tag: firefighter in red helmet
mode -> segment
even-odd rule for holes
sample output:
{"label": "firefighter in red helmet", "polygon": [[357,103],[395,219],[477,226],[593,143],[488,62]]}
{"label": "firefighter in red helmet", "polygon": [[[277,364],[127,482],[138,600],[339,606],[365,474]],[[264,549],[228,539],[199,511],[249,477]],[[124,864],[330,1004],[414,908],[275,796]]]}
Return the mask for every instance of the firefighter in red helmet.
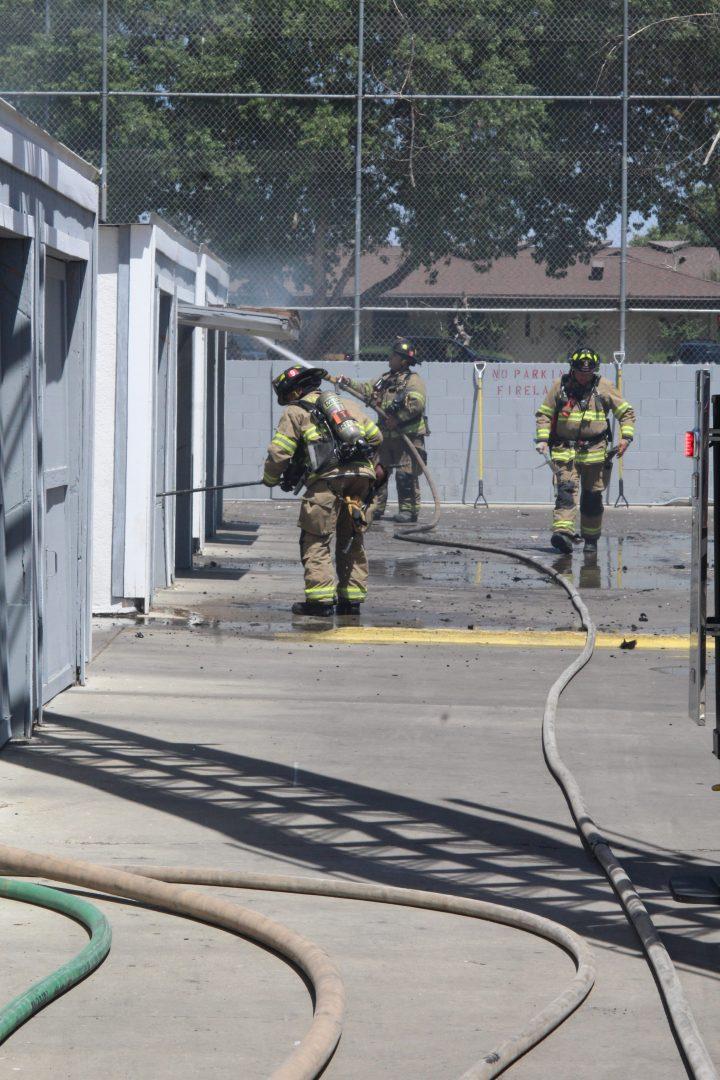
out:
{"label": "firefighter in red helmet", "polygon": [[[363,542],[363,530],[366,525],[365,508],[376,480],[375,457],[383,439],[377,426],[356,403],[320,391],[321,380],[327,376],[325,369],[294,367],[286,369],[272,381],[279,404],[285,407],[268,449],[262,482],[271,487],[280,483],[286,491],[305,487],[299,518],[301,559],[305,578],[305,600],[292,605],[292,614],[330,618],[336,610],[339,615],[357,615],[367,592],[368,565]],[[332,538],[335,542],[335,566],[331,555]]]}

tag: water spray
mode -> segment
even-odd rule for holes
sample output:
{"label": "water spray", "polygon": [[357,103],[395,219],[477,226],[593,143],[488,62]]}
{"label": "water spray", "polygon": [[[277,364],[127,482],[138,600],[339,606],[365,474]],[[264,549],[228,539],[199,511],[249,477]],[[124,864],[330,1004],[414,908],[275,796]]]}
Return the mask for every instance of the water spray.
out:
{"label": "water spray", "polygon": [[313,366],[295,353],[274,341],[265,337],[257,335],[253,335],[255,339],[267,348],[276,352],[292,362],[291,363],[299,365],[305,368],[310,368]]}
{"label": "water spray", "polygon": [[[163,498],[175,496],[183,496],[201,492],[209,492],[263,485],[263,480],[256,480],[227,484],[195,487],[191,488],[172,490],[157,493],[155,498]],[[253,335],[255,339],[267,348],[278,353],[294,364],[307,368],[312,366],[302,358],[285,347],[270,339],[259,335]]]}

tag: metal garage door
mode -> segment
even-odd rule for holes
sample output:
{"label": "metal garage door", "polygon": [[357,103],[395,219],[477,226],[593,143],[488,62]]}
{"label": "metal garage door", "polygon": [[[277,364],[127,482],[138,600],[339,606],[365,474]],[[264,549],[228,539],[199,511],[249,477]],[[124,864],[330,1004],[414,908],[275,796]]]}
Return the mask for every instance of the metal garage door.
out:
{"label": "metal garage door", "polygon": [[44,344],[44,377],[42,389],[42,461],[45,508],[42,533],[44,561],[42,569],[42,638],[41,642],[43,703],[76,681],[79,651],[79,488],[81,449],[82,399],[77,363],[70,360],[68,346],[68,315],[66,263],[49,257],[45,266]]}

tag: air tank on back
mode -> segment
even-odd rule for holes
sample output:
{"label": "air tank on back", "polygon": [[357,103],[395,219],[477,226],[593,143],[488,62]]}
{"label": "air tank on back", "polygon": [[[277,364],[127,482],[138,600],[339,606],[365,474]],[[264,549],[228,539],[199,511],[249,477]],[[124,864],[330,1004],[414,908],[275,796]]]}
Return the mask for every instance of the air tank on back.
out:
{"label": "air tank on back", "polygon": [[345,408],[337,394],[331,391],[323,391],[317,399],[317,406],[333,429],[340,440],[344,443],[356,443],[363,438],[363,433],[359,425]]}

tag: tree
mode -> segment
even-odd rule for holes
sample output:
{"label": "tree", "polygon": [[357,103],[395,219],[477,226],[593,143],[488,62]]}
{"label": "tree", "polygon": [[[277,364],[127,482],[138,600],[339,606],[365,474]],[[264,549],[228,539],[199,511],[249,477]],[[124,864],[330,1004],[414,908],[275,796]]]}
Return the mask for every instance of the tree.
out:
{"label": "tree", "polygon": [[[679,228],[679,236],[720,248],[720,158],[716,150],[706,166],[703,161],[720,126],[720,113],[717,102],[700,99],[696,101],[639,101],[631,106],[631,163],[629,173],[630,209],[647,220],[654,214],[666,235]],[[637,94],[717,94],[719,81],[717,60],[720,41],[720,2],[711,0],[699,5],[683,0],[650,0],[635,5],[630,53],[633,92]]]}
{"label": "tree", "polygon": [[653,242],[684,241],[692,245],[701,246],[707,245],[707,237],[694,225],[679,220],[672,224],[667,226],[658,222],[643,232],[635,233],[630,240],[630,245],[638,247],[647,246]]}
{"label": "tree", "polygon": [[599,318],[582,315],[578,315],[564,321],[555,328],[569,344],[571,352],[590,344],[597,334],[599,326]]}
{"label": "tree", "polygon": [[[375,255],[376,280],[362,282],[362,304],[376,304],[416,271],[430,277],[450,257],[469,259],[481,272],[528,237],[551,278],[594,253],[620,209],[621,112],[618,101],[562,102],[547,100],[417,100],[412,94],[618,94],[620,83],[622,0],[428,0],[366,0],[366,72],[363,133],[363,255]],[[241,300],[331,306],[347,301],[353,287],[357,6],[347,0],[184,0],[110,0],[110,86],[114,90],[151,92],[153,96],[110,98],[109,188],[111,220],[133,220],[140,210],[153,209],[230,261]],[[720,122],[716,104],[631,103],[630,209],[667,227],[686,223],[720,246],[719,153],[703,168],[702,157]],[[1,56],[5,87],[78,89],[99,88],[99,3],[50,0],[51,26],[45,29],[45,0],[0,0]],[[632,88],[635,93],[686,93],[717,88],[718,16],[677,20],[678,0],[633,0]],[[99,102],[97,98],[21,99],[18,104],[84,156],[99,159]],[[278,92],[345,97],[226,98],[227,92],[254,94]],[[331,317],[318,324],[317,344],[339,326]],[[178,95],[196,92],[221,95],[200,99]],[[400,257],[385,258],[388,242]],[[705,7],[719,11],[720,0],[709,0]]]}

